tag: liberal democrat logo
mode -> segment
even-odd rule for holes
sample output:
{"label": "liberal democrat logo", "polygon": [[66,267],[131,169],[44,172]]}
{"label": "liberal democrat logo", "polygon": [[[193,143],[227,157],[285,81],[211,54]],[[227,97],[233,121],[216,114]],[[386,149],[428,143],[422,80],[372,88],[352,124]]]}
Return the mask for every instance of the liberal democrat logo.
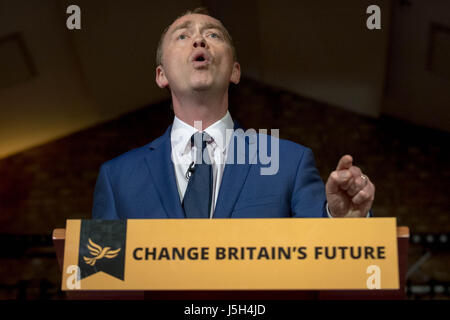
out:
{"label": "liberal democrat logo", "polygon": [[126,233],[126,221],[116,220],[105,221],[97,220],[83,220],[81,224],[79,250],[78,265],[80,269],[80,280],[101,271],[119,279],[124,281]]}
{"label": "liberal democrat logo", "polygon": [[111,259],[117,257],[118,253],[121,249],[121,248],[115,249],[117,250],[111,250],[111,248],[109,247],[102,248],[102,247],[96,244],[90,239],[88,240],[89,244],[87,246],[90,251],[89,250],[90,254],[94,257],[85,257],[83,256],[84,261],[88,264],[92,266],[94,266],[96,261],[105,258]]}

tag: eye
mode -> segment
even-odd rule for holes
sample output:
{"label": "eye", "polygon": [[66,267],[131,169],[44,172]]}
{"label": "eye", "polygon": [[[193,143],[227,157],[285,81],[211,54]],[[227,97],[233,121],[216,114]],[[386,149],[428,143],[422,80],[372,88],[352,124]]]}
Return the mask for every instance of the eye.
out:
{"label": "eye", "polygon": [[187,38],[188,37],[184,34],[182,34],[178,36],[177,39],[179,40],[183,40]]}
{"label": "eye", "polygon": [[216,33],[212,32],[214,33],[210,33],[209,36],[212,38],[220,38],[220,36]]}

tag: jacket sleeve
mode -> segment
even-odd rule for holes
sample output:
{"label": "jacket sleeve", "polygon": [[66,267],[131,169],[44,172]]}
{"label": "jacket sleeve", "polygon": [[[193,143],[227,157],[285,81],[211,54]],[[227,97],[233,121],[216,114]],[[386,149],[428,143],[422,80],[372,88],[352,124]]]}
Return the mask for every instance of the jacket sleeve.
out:
{"label": "jacket sleeve", "polygon": [[113,220],[120,219],[117,213],[115,203],[114,195],[108,174],[108,169],[106,165],[102,165],[98,176],[95,188],[94,195],[92,214],[92,218],[94,219]]}
{"label": "jacket sleeve", "polygon": [[312,151],[308,148],[305,148],[298,164],[291,200],[291,205],[292,217],[328,217],[326,209],[326,203],[325,186],[316,168]]}

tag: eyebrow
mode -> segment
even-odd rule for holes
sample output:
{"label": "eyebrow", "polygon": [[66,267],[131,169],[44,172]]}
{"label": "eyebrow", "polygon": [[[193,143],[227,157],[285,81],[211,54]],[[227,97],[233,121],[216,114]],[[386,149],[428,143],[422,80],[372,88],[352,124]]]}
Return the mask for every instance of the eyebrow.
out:
{"label": "eyebrow", "polygon": [[[201,31],[205,30],[206,29],[217,29],[223,33],[224,35],[228,35],[227,34],[224,28],[221,26],[217,24],[209,22],[207,22],[201,26]],[[171,32],[171,34],[173,34],[177,31],[181,29],[183,29],[191,27],[192,23],[193,22],[189,20],[175,27]]]}
{"label": "eyebrow", "polygon": [[187,21],[175,27],[171,32],[171,34],[175,33],[178,30],[190,27],[192,25],[192,21]]}
{"label": "eyebrow", "polygon": [[209,23],[205,23],[201,28],[201,30],[210,29],[217,29],[223,33],[225,34],[225,31],[223,27],[217,24],[212,23],[208,22]]}

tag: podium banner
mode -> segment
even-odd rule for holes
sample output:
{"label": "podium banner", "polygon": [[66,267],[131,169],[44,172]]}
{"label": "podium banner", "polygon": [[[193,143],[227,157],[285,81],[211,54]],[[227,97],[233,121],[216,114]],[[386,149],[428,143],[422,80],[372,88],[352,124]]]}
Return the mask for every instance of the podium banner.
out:
{"label": "podium banner", "polygon": [[328,290],[399,289],[398,257],[395,218],[344,218],[334,219],[302,218],[281,219],[182,219],[164,220],[160,219],[116,221],[88,220],[67,220],[62,283],[62,290]]}

